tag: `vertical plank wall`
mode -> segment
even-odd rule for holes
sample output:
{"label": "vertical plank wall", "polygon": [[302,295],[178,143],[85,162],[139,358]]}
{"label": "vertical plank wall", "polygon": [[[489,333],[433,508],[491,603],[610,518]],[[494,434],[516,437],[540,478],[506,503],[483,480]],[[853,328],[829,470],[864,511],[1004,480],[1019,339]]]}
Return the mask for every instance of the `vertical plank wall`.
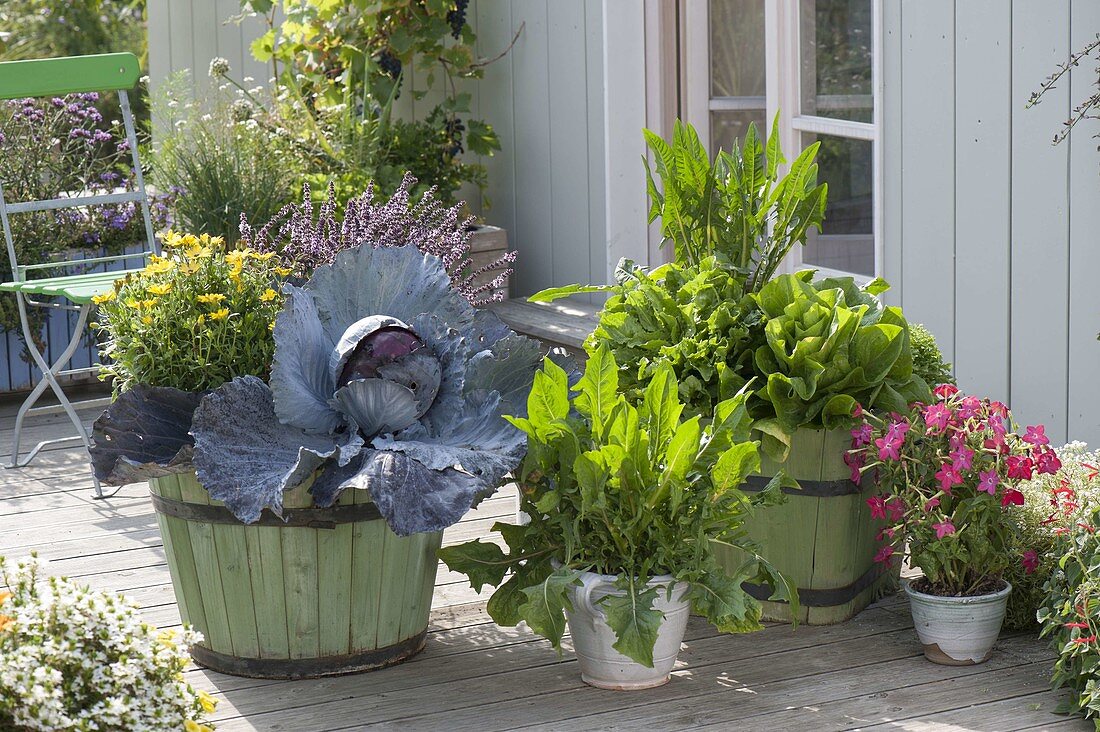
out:
{"label": "vertical plank wall", "polygon": [[1100,159],[1093,137],[1100,124],[1081,125],[1066,144],[1051,146],[1051,139],[1075,102],[1083,101],[1095,79],[1093,64],[1084,64],[1035,108],[1025,109],[1026,100],[1058,63],[1100,31],[1100,3],[1091,0],[888,0],[884,5],[886,275],[895,286],[889,297],[935,333],[963,388],[1007,401],[1023,423],[1045,422],[1052,440],[1081,439],[1100,447],[1100,290],[1095,279],[1100,266]]}
{"label": "vertical plank wall", "polygon": [[[606,224],[604,55],[603,0],[473,0],[467,15],[478,36],[478,52],[483,59],[495,56],[507,47],[519,29],[523,28],[510,54],[485,68],[485,79],[468,86],[473,95],[473,112],[494,126],[504,149],[486,160],[489,184],[483,201],[475,200],[476,190],[463,190],[474,209],[482,211],[487,222],[506,228],[512,245],[520,254],[512,286],[513,295],[525,295],[547,286],[577,282],[604,282],[609,274]],[[210,58],[218,54],[261,82],[270,75],[249,56],[248,43],[263,30],[255,20],[241,27],[223,22],[239,10],[235,0],[150,0],[148,10],[150,42],[150,74],[154,85],[176,71],[191,67],[197,80],[204,79]],[[431,89],[424,99],[415,101],[406,93],[398,101],[399,113],[415,117],[429,111],[439,92]],[[422,89],[423,79],[406,78],[407,88]],[[638,121],[636,161],[644,150]],[[638,257],[645,259],[644,230]],[[627,0],[608,0],[610,4],[621,3],[631,12]]]}

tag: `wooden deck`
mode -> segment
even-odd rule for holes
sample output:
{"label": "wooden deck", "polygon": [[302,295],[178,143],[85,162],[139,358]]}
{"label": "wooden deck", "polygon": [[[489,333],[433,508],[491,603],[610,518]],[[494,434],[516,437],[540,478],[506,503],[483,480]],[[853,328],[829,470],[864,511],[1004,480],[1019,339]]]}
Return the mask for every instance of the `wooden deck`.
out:
{"label": "wooden deck", "polygon": [[[563,659],[525,628],[499,628],[491,623],[480,600],[461,579],[441,566],[426,651],[403,665],[372,673],[310,681],[280,682],[235,678],[192,667],[187,680],[218,697],[218,730],[309,731],[376,729],[468,731],[638,729],[669,730],[913,730],[918,732],[980,730],[1091,730],[1092,725],[1050,714],[1059,697],[1046,689],[1052,655],[1039,640],[1019,635],[1002,637],[991,661],[979,667],[938,667],[923,660],[903,598],[886,598],[848,623],[827,628],[774,626],[749,636],[720,636],[704,623],[693,618],[672,683],[649,692],[621,693],[600,691],[582,685],[568,643]],[[30,468],[0,471],[0,555],[17,556],[34,550],[50,561],[50,571],[79,578],[95,587],[124,592],[142,605],[148,620],[166,628],[180,623],[146,486],[130,485],[108,501],[93,501],[83,452],[71,448],[47,451]],[[514,492],[503,489],[445,534],[445,541],[456,542],[487,533],[493,521],[513,515]],[[9,454],[13,406],[0,406],[0,457]],[[53,418],[30,429],[29,439],[66,434],[66,423]]]}

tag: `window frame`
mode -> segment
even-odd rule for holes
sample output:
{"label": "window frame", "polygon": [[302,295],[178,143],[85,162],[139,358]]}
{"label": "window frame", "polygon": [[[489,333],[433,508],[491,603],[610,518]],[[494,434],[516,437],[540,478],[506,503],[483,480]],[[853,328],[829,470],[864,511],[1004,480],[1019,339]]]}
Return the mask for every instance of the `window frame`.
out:
{"label": "window frame", "polygon": [[[792,249],[780,271],[792,272],[811,266],[825,276],[850,276],[862,283],[881,276],[885,269],[883,151],[883,0],[871,0],[872,24],[872,123],[860,122],[802,114],[800,0],[763,0],[765,7],[765,61],[766,93],[764,107],[768,126],[778,110],[782,110],[779,123],[780,141],[788,159],[793,160],[802,149],[802,133],[821,134],[872,142],[873,249],[875,274],[871,276],[828,268],[804,261],[802,246]],[[679,0],[683,32],[682,87],[684,91],[683,107],[685,119],[695,126],[708,149],[711,137],[710,112],[759,108],[760,97],[711,97],[709,0]]]}

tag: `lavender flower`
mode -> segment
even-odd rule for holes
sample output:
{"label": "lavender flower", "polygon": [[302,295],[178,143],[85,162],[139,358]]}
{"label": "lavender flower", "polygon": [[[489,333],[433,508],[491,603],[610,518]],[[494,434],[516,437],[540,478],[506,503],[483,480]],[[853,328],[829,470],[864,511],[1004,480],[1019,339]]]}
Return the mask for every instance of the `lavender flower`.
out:
{"label": "lavender flower", "polygon": [[[303,185],[303,203],[287,205],[272,221],[255,230],[242,214],[240,230],[242,239],[256,250],[263,252],[276,252],[299,277],[307,277],[319,266],[332,262],[340,251],[368,244],[374,248],[413,245],[423,252],[439,257],[450,275],[453,289],[475,306],[501,300],[502,296],[496,291],[505,285],[517,252],[508,252],[490,264],[475,269],[470,255],[471,217],[460,219],[462,206],[446,207],[435,195],[435,187],[431,188],[414,204],[410,202],[410,190],[417,182],[415,177],[407,173],[398,189],[388,201],[377,204],[373,182],[364,194],[348,201],[343,220],[338,220],[334,187],[330,184],[327,197],[315,215],[308,184]],[[479,284],[485,273],[492,273],[491,281]]]}

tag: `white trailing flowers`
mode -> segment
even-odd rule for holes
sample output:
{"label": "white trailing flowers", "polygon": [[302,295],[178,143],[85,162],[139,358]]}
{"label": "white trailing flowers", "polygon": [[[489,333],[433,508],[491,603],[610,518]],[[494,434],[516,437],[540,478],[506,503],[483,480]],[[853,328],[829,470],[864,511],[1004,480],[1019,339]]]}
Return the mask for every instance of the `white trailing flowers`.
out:
{"label": "white trailing flowers", "polygon": [[137,604],[120,595],[92,590],[63,577],[43,577],[41,560],[33,556],[20,561],[0,559],[0,614],[0,729],[11,730],[163,732],[169,730],[208,732],[214,728],[205,722],[215,705],[213,698],[185,683],[182,672],[189,660],[186,648],[201,639],[201,635],[189,629],[160,632],[139,618]]}

